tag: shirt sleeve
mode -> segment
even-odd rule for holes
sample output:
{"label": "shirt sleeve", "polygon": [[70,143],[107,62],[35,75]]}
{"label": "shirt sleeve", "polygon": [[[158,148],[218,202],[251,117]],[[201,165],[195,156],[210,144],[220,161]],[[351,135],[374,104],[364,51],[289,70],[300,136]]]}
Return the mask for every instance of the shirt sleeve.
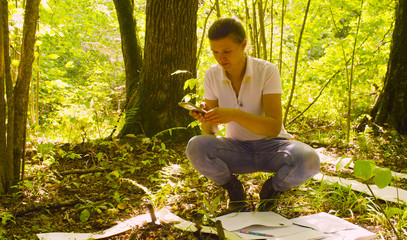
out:
{"label": "shirt sleeve", "polygon": [[215,93],[214,90],[215,85],[214,87],[213,85],[215,80],[213,74],[211,73],[211,69],[208,69],[205,74],[204,79],[204,99],[211,100],[218,100],[218,98]]}
{"label": "shirt sleeve", "polygon": [[279,71],[278,69],[275,65],[271,64],[268,64],[265,66],[264,73],[263,93],[263,95],[268,94],[283,94],[282,87]]}

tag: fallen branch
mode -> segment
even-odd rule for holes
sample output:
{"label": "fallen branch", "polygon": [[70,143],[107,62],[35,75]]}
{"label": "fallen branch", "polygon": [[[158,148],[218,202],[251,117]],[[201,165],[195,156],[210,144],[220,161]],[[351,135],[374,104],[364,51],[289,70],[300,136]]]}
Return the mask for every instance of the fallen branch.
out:
{"label": "fallen branch", "polygon": [[[20,217],[28,213],[41,211],[44,210],[55,209],[59,209],[65,207],[73,206],[79,203],[83,203],[84,200],[78,197],[76,198],[67,200],[62,202],[50,203],[45,203],[27,207],[28,208],[20,208],[16,209],[13,211],[11,211],[15,217]],[[106,200],[109,196],[99,196],[89,200],[93,202],[102,201]]]}
{"label": "fallen branch", "polygon": [[[82,175],[83,174],[99,172],[103,172],[109,169],[105,168],[93,168],[91,169],[76,169],[59,172],[54,170],[51,170],[53,174],[54,174],[60,179],[67,175],[74,174]],[[25,178],[25,180],[29,180],[30,181],[37,177],[35,174],[34,176],[30,176]]]}

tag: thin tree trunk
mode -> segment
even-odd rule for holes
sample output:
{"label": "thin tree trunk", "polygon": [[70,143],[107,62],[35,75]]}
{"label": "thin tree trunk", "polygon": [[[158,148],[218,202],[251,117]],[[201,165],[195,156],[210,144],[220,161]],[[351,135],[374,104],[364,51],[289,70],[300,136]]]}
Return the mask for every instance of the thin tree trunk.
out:
{"label": "thin tree trunk", "polygon": [[130,101],[134,92],[135,94],[136,87],[139,81],[140,74],[142,67],[142,53],[141,49],[139,45],[138,37],[136,31],[136,20],[133,15],[134,10],[133,1],[131,0],[114,0],[115,7],[118,18],[120,28],[122,49],[125,68],[126,78],[126,101],[131,105]]}
{"label": "thin tree trunk", "polygon": [[[37,60],[36,81],[36,100],[35,104],[36,108],[35,109],[35,113],[36,123],[39,124],[39,97],[40,79],[40,56],[41,56],[40,52],[40,48],[41,47],[37,46],[37,50],[38,54]],[[39,28],[38,29],[39,31]]]}
{"label": "thin tree trunk", "polygon": [[246,23],[246,28],[248,32],[248,34],[250,38],[250,42],[253,47],[251,55],[256,56],[256,52],[254,39],[253,34],[252,26],[250,22],[250,14],[248,5],[247,0],[245,0],[245,5]]}
{"label": "thin tree trunk", "polygon": [[[6,168],[7,164],[7,159],[3,156],[7,156],[6,127],[6,112],[5,89],[5,57],[4,59],[5,51],[4,44],[1,44],[0,49],[0,157],[0,194],[7,193],[7,178],[6,174],[7,170]],[[7,0],[1,0],[0,5],[0,37],[0,43],[5,43],[4,32],[4,18],[3,16],[5,12],[6,15],[8,14],[5,5],[7,5]]]}
{"label": "thin tree trunk", "polygon": [[294,69],[292,85],[291,91],[287,106],[283,123],[285,126],[287,119],[289,110],[291,106],[292,99],[294,94],[296,83],[296,75],[298,66],[298,62],[301,44],[303,34],[305,27],[308,14],[311,0],[308,0],[304,18],[303,23],[300,34],[297,46]]}
{"label": "thin tree trunk", "polygon": [[221,16],[221,12],[220,7],[219,0],[217,0],[215,1],[217,16],[217,18],[220,18]]}
{"label": "thin tree trunk", "polygon": [[[132,112],[127,110],[132,108],[134,104],[134,100],[137,93],[138,86],[142,69],[143,62],[142,57],[142,51],[139,44],[137,33],[136,20],[134,17],[134,6],[132,0],[114,0],[114,2],[120,28],[121,42],[122,51],[126,76],[126,103],[124,109],[126,117],[126,122],[122,129],[120,130],[119,137],[127,135],[135,128],[140,125],[133,120],[127,121],[127,119],[132,119]],[[112,137],[116,127],[110,136]]]}
{"label": "thin tree trunk", "polygon": [[21,163],[24,157],[25,136],[26,130],[27,117],[29,94],[30,80],[32,76],[32,72],[34,59],[34,47],[36,39],[36,32],[39,15],[39,8],[40,0],[32,0],[27,2],[25,10],[25,15],[23,27],[23,40],[22,45],[21,58],[16,85],[14,91],[15,114],[14,131],[14,161],[13,178],[16,183],[20,178],[20,171]]}
{"label": "thin tree trunk", "polygon": [[215,6],[212,6],[210,11],[207,15],[206,19],[205,17],[204,27],[201,38],[198,52],[197,57],[197,65],[196,69],[199,69],[200,61],[200,57],[203,46],[205,36],[206,32],[207,24],[210,17],[212,13],[215,8]]}
{"label": "thin tree trunk", "polygon": [[360,13],[358,18],[358,22],[357,29],[354,41],[353,50],[351,58],[351,69],[350,76],[348,84],[348,98],[347,117],[347,143],[349,143],[350,139],[351,119],[352,99],[352,87],[354,76],[354,61],[357,44],[357,39],[359,32],[363,7],[364,0],[361,1],[361,6]]}
{"label": "thin tree trunk", "polygon": [[6,149],[5,162],[4,168],[6,172],[5,171],[6,187],[6,192],[9,192],[14,176],[13,178],[14,167],[13,163],[14,159],[14,122],[15,117],[14,104],[14,90],[13,79],[11,70],[10,47],[8,17],[8,7],[7,0],[1,0],[3,5],[2,11],[3,39],[3,45],[1,46],[4,50],[5,74],[5,80],[7,103],[7,123],[6,130],[7,134],[6,138],[7,144]]}
{"label": "thin tree trunk", "polygon": [[271,5],[271,12],[270,29],[270,62],[273,61],[273,46],[274,30],[274,0],[272,0]]}
{"label": "thin tree trunk", "polygon": [[261,0],[259,0],[258,4],[259,14],[260,31],[260,35],[263,49],[262,52],[262,58],[265,60],[267,60],[267,45],[265,33],[265,27],[264,20],[265,16],[263,8],[263,1]]}
{"label": "thin tree trunk", "polygon": [[283,45],[283,40],[284,26],[285,10],[286,6],[285,5],[285,1],[283,0],[282,3],[282,18],[281,22],[280,37],[280,45],[279,62],[279,70],[281,76],[282,74],[282,67]]}
{"label": "thin tree trunk", "polygon": [[253,32],[255,43],[254,41],[255,47],[255,55],[256,57],[260,57],[260,50],[258,34],[257,21],[256,5],[256,1],[253,1],[252,5],[253,15]]}

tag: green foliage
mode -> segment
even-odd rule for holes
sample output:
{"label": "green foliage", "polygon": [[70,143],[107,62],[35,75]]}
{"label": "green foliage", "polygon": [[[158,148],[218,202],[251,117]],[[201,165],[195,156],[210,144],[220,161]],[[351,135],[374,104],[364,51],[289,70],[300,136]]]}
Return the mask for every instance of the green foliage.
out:
{"label": "green foliage", "polygon": [[390,169],[384,169],[376,168],[374,171],[375,176],[374,177],[374,182],[379,188],[383,188],[387,186],[391,183],[392,177],[392,173]]}
{"label": "green foliage", "polygon": [[372,178],[373,177],[374,182],[379,188],[383,188],[389,185],[392,179],[392,174],[390,170],[388,169],[377,168],[374,162],[372,161],[363,160],[359,160],[355,162],[354,168],[354,172],[355,176],[362,179],[366,181]]}
{"label": "green foliage", "polygon": [[5,225],[9,222],[16,223],[14,219],[15,219],[13,214],[6,212],[2,212],[0,215],[2,225],[4,226]]}
{"label": "green foliage", "polygon": [[88,209],[84,209],[80,214],[80,221],[83,222],[87,222],[89,220],[90,216],[90,211]]}
{"label": "green foliage", "polygon": [[373,177],[374,173],[375,166],[374,162],[370,161],[363,160],[359,160],[355,162],[354,168],[354,172],[355,176],[362,179],[366,181],[372,177]]}

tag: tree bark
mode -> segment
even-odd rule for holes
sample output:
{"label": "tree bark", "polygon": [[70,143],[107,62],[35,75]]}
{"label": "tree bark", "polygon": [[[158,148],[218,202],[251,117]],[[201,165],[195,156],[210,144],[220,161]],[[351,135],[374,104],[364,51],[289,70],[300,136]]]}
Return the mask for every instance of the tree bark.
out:
{"label": "tree bark", "polygon": [[[185,95],[183,88],[185,81],[196,76],[196,62],[197,42],[196,27],[198,4],[198,0],[170,0],[166,1],[154,0],[148,0],[146,8],[146,31],[143,68],[141,73],[139,86],[135,98],[135,102],[131,109],[126,112],[126,123],[118,137],[122,137],[128,134],[144,134],[150,137],[164,130],[177,127],[186,127],[191,120],[187,111],[179,107],[178,103]],[[180,73],[172,74],[179,70],[184,70]]]}
{"label": "tree bark", "polygon": [[257,22],[256,4],[256,1],[254,1],[252,2],[253,20],[253,33],[255,42],[253,44],[255,47],[255,57],[260,58],[260,50],[258,33]]}
{"label": "tree bark", "polygon": [[[157,0],[147,0],[146,19],[146,28],[145,59],[143,71],[143,76],[138,97],[138,107],[140,111],[141,123],[147,136],[151,136],[163,130],[175,127],[186,126],[190,121],[188,114],[185,110],[179,107],[178,103],[185,95],[183,87],[185,81],[196,76],[196,62],[197,42],[196,27],[198,4],[198,0],[169,0],[165,1]],[[172,75],[178,70],[185,70],[189,72]]]}
{"label": "tree bark", "polygon": [[382,125],[388,124],[402,134],[407,134],[407,44],[407,0],[400,0],[396,8],[395,19],[395,24],[392,41],[387,71],[384,83],[383,89],[371,113],[375,123]]}
{"label": "tree bark", "polygon": [[131,0],[114,0],[117,15],[120,28],[121,38],[122,50],[124,61],[126,77],[126,100],[129,106],[131,103],[131,99],[136,89],[142,67],[142,52],[140,47],[138,38],[136,30],[137,29],[136,24],[137,24],[133,14],[134,10],[133,1]]}
{"label": "tree bark", "polygon": [[264,22],[265,18],[265,14],[263,8],[263,1],[261,0],[258,1],[259,16],[260,30],[260,34],[262,46],[262,58],[265,60],[267,60],[267,44],[265,34],[265,26]]}
{"label": "tree bark", "polygon": [[[4,58],[5,52],[4,44],[1,44],[0,47],[0,193],[5,193],[7,188],[6,166],[7,162],[6,156],[7,154],[6,150],[7,145],[6,138],[6,112],[5,89],[5,62]],[[0,43],[5,43],[4,32],[4,19],[5,21],[4,15],[8,16],[7,15],[7,1],[5,0],[1,0],[0,5],[0,36]]]}
{"label": "tree bark", "polygon": [[36,39],[36,32],[39,15],[39,8],[40,0],[32,0],[27,2],[25,10],[25,15],[23,27],[23,38],[21,54],[21,58],[18,75],[14,92],[15,115],[14,124],[14,157],[13,166],[14,168],[12,172],[14,181],[17,182],[20,177],[20,172],[21,162],[24,156],[24,152],[26,128],[27,116],[29,97],[29,90],[32,73],[34,58],[34,47]]}

